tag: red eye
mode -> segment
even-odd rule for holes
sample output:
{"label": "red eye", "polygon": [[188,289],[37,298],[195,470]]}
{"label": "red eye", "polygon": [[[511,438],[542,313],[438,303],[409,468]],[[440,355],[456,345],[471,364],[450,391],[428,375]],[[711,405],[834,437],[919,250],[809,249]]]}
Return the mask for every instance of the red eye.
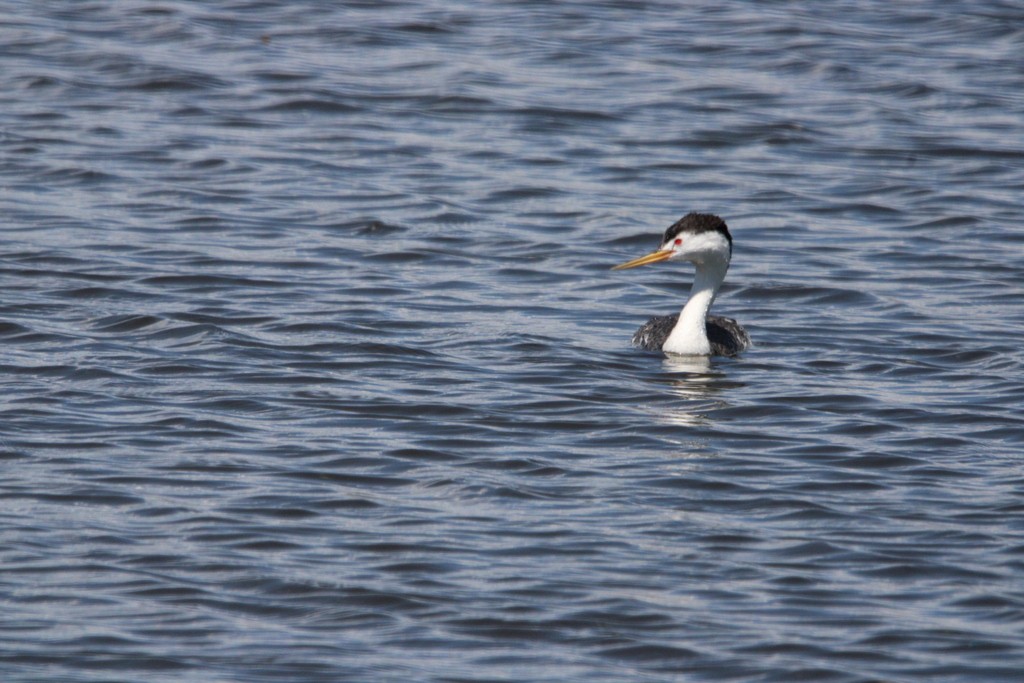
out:
{"label": "red eye", "polygon": [[677,246],[681,245],[683,240],[680,238],[676,238],[674,242],[675,246]]}

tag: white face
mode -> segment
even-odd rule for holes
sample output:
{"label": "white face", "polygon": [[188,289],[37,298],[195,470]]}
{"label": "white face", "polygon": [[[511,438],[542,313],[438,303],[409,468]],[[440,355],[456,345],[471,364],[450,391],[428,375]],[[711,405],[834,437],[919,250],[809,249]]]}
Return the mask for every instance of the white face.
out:
{"label": "white face", "polygon": [[660,251],[672,251],[671,259],[680,258],[698,264],[713,261],[723,261],[727,264],[731,257],[729,244],[725,236],[718,232],[704,232],[697,234],[683,232],[661,246]]}

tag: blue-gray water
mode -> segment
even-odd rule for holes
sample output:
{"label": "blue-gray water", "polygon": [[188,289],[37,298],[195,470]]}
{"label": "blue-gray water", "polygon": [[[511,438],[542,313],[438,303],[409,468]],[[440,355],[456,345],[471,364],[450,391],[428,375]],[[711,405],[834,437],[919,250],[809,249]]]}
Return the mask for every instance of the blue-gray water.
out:
{"label": "blue-gray water", "polygon": [[[0,457],[0,677],[4,682],[637,681],[1022,681],[1024,658],[1024,10],[1018,2],[845,3],[503,2],[168,2],[4,2],[0,30]],[[679,310],[693,269],[677,262],[613,274],[608,267],[654,248],[663,229],[691,209],[721,213],[737,241],[731,272],[713,311],[741,319],[757,344],[737,360],[672,361],[629,348],[629,336],[648,316]]]}

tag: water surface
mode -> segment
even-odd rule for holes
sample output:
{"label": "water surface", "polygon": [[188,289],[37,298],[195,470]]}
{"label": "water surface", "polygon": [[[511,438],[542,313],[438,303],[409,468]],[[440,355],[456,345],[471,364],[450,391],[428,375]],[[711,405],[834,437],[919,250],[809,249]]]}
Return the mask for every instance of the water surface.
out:
{"label": "water surface", "polygon": [[[1024,666],[1024,307],[1024,135],[1024,12],[1014,3],[792,5],[732,1],[701,9],[660,2],[371,2],[340,5],[270,2],[7,3],[0,41],[1,373],[0,671],[5,681],[929,681],[1018,681]],[[756,345],[739,359],[668,359],[629,348],[628,339],[642,321],[681,307],[693,269],[676,263],[613,274],[608,267],[651,250],[666,226],[691,209],[721,213],[736,239],[733,267],[713,310],[743,321]]]}

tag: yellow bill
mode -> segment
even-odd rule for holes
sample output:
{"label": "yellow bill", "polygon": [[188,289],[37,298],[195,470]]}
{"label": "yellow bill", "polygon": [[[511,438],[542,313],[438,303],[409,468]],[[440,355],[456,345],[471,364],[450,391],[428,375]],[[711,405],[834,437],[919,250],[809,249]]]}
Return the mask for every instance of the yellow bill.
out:
{"label": "yellow bill", "polygon": [[622,270],[658,262],[669,259],[673,252],[670,250],[659,250],[613,267],[612,270]]}

